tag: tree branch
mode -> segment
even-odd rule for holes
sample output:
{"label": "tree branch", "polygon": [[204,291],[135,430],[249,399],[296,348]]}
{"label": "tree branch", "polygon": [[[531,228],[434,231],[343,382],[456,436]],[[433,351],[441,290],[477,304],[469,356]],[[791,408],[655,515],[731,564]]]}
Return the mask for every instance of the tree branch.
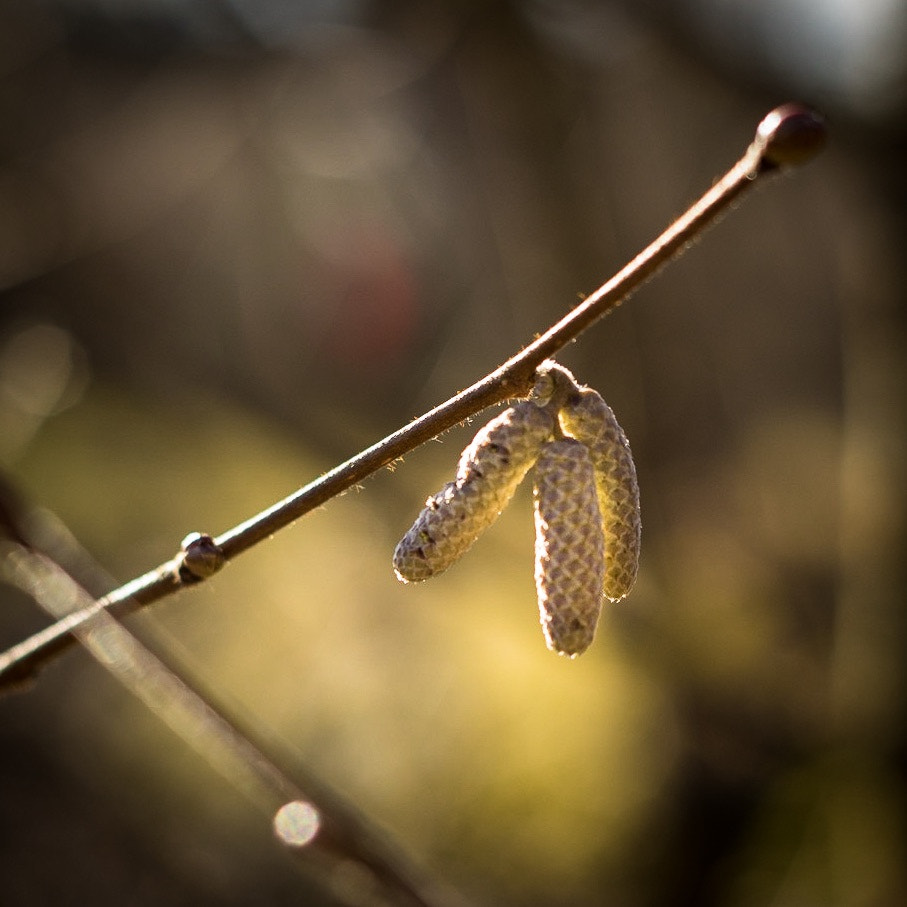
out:
{"label": "tree branch", "polygon": [[694,239],[764,176],[806,162],[820,150],[827,136],[821,116],[801,105],[787,104],[772,111],[759,124],[755,138],[739,161],[661,235],[612,278],[528,346],[481,380],[276,504],[216,538],[199,535],[186,539],[183,550],[169,561],[67,617],[0,655],[0,688],[28,679],[45,663],[60,653],[73,641],[73,631],[92,622],[101,611],[119,618],[211,575],[229,561],[398,458],[491,405],[529,393],[536,367],[621,303],[671,259],[681,255]]}
{"label": "tree branch", "polygon": [[[335,793],[308,776],[297,766],[291,771],[279,764],[253,736],[198,691],[196,682],[190,684],[110,614],[94,609],[90,595],[53,559],[21,542],[0,541],[0,576],[25,591],[52,616],[76,602],[84,604],[96,614],[89,625],[84,623],[72,631],[91,654],[216,770],[255,805],[274,818],[276,836],[292,853],[304,854],[308,869],[318,869],[328,880],[338,863],[354,862],[401,907],[449,907],[462,901],[431,882],[388,842],[386,833],[375,831],[363,817]],[[296,827],[292,835],[282,834],[278,817],[288,809],[305,815],[304,827]]]}

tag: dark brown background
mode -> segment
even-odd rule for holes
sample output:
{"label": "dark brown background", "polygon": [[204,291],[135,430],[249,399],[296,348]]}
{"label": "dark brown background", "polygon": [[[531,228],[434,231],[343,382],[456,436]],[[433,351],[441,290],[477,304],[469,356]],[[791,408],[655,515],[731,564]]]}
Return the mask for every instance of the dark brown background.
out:
{"label": "dark brown background", "polygon": [[[0,455],[7,471],[37,500],[59,513],[104,566],[125,580],[169,557],[187,530],[224,530],[486,373],[618,269],[742,153],[763,113],[784,100],[813,102],[828,114],[833,141],[820,159],[753,196],[633,299],[564,353],[563,362],[607,397],[631,438],[643,491],[644,553],[640,583],[628,601],[606,612],[594,650],[573,664],[545,652],[534,614],[529,506],[525,491],[461,567],[421,588],[396,585],[389,554],[425,497],[448,479],[470,430],[455,431],[250,554],[205,588],[159,606],[134,622],[232,706],[282,735],[306,764],[361,806],[433,872],[481,904],[886,905],[905,901],[904,348],[904,15],[865,30],[855,4],[813,4],[813,17],[789,18],[796,4],[424,3],[391,3],[0,4]],[[329,904],[278,854],[263,820],[81,651],[49,670],[33,692],[0,701],[0,902],[12,904]],[[2,643],[9,646],[46,622],[29,602],[3,590]]]}

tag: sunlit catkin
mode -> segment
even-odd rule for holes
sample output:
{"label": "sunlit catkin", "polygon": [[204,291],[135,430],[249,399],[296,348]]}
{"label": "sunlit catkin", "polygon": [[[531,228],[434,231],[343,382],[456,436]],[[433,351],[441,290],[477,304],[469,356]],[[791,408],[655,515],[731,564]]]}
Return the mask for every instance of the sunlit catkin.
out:
{"label": "sunlit catkin", "polygon": [[641,524],[638,486],[635,467],[627,439],[609,406],[596,391],[590,388],[582,388],[569,396],[559,413],[559,420],[564,432],[588,447],[595,470],[595,478],[605,540],[605,569],[604,595],[612,601],[620,600],[630,592],[637,577],[641,537]]}
{"label": "sunlit catkin", "polygon": [[594,470],[589,451],[585,445],[573,439],[564,439],[545,444],[536,463],[534,496],[536,536],[535,551],[535,577],[541,623],[548,647],[556,652],[573,657],[585,651],[592,642],[601,609],[605,566],[602,521],[596,490]]}
{"label": "sunlit catkin", "polygon": [[552,435],[554,420],[550,413],[530,401],[521,401],[503,412],[484,426],[461,455],[455,480],[430,497],[413,525],[396,547],[392,561],[396,574],[402,582],[418,582],[443,572],[469,549],[481,533],[491,525],[512,497],[517,487],[536,460],[542,445]]}

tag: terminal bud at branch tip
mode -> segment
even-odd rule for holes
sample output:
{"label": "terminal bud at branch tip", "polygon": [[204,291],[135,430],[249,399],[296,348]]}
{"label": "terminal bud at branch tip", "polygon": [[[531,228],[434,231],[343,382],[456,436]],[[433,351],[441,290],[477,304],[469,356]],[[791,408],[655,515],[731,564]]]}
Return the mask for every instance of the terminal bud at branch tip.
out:
{"label": "terminal bud at branch tip", "polygon": [[761,151],[763,167],[772,168],[802,164],[814,157],[826,144],[827,132],[824,119],[819,113],[804,105],[796,103],[788,103],[773,109],[759,124],[756,135],[756,142]]}

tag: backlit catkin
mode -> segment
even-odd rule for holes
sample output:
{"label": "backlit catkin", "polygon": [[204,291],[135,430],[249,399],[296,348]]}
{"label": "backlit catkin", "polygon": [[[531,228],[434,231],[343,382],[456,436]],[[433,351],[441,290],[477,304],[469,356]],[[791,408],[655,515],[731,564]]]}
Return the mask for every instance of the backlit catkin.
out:
{"label": "backlit catkin", "polygon": [[520,401],[500,414],[482,428],[461,455],[455,480],[430,497],[413,525],[396,547],[393,559],[394,572],[402,582],[418,582],[443,572],[469,549],[481,533],[491,525],[512,497],[517,487],[536,460],[542,445],[552,434],[555,420],[550,413],[530,401]]}
{"label": "backlit catkin", "polygon": [[535,550],[535,578],[541,623],[548,647],[556,652],[573,657],[585,651],[592,642],[601,610],[605,565],[602,518],[597,495],[594,469],[588,448],[577,440],[565,439],[544,444],[536,464],[534,495],[536,537]]}
{"label": "backlit catkin", "polygon": [[588,447],[595,470],[595,478],[605,540],[605,570],[604,595],[612,601],[620,600],[628,594],[636,581],[641,541],[641,523],[638,486],[635,467],[627,439],[609,406],[596,391],[590,388],[582,388],[569,396],[558,415],[563,431]]}

